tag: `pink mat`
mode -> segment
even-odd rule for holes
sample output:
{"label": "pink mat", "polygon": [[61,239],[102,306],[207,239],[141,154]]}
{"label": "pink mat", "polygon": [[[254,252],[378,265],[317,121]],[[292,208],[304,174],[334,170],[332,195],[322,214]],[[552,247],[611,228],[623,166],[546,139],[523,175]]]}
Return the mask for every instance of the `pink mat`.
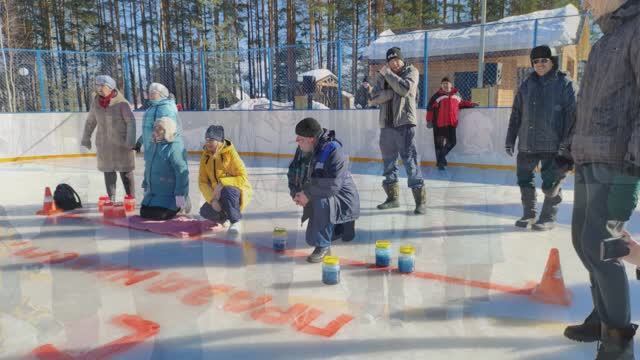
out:
{"label": "pink mat", "polygon": [[125,218],[110,219],[104,222],[114,225],[165,235],[184,238],[189,237],[198,236],[211,231],[218,231],[224,228],[221,224],[205,220],[195,219],[184,216],[179,216],[173,219],[164,221],[148,220],[136,215]]}

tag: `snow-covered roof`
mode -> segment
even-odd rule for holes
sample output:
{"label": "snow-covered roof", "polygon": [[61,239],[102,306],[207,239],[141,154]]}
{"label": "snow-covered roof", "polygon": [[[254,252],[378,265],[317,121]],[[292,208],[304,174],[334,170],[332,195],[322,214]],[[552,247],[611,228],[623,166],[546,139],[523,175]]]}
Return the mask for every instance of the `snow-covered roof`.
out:
{"label": "snow-covered roof", "polygon": [[314,76],[316,81],[318,81],[327,77],[330,76],[337,77],[330,70],[322,68],[323,69],[315,69],[298,75],[298,81],[301,82],[303,81],[303,76]]}
{"label": "snow-covered roof", "polygon": [[[264,110],[269,109],[269,105],[270,101],[266,98],[256,98],[254,99],[248,98],[245,99],[233,104],[223,110]],[[293,109],[293,102],[289,102],[283,103],[284,102],[273,101],[273,109]],[[312,105],[312,109],[317,110],[325,110],[330,108],[325,105],[315,101],[313,101]]]}
{"label": "snow-covered roof", "polygon": [[[487,23],[485,27],[485,52],[491,52],[530,49],[533,45],[535,23],[534,19],[538,19],[536,43],[557,47],[574,44],[578,41],[581,19],[579,11],[573,4],[561,8],[550,10],[542,10],[523,15],[506,17],[497,21]],[[479,52],[480,42],[480,25],[460,29],[436,30],[428,32],[428,50],[429,56],[446,56]],[[387,49],[394,46],[400,47],[404,58],[424,58],[424,30],[417,31],[396,35],[390,30],[386,30],[373,42],[368,46],[364,53],[364,57],[373,60],[385,60]]]}

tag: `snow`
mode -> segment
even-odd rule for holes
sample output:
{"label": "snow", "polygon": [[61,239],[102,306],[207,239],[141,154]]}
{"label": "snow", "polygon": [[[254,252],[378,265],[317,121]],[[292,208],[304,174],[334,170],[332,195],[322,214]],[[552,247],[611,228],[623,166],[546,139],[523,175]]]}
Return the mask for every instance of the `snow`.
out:
{"label": "snow", "polygon": [[[538,11],[523,15],[506,17],[498,21],[487,23],[485,29],[486,52],[491,52],[530,49],[534,43],[535,23],[534,19],[539,19],[536,44],[544,44],[554,47],[570,45],[577,41],[581,19],[578,8],[571,5],[556,9]],[[436,56],[479,53],[481,26],[475,25],[462,29],[428,31],[428,44],[429,56]],[[404,58],[422,58],[424,54],[424,31],[420,30],[396,36],[391,30],[386,30],[365,50],[364,57],[373,60],[384,60],[388,49],[394,46],[401,47]]]}
{"label": "snow", "polygon": [[[247,98],[236,103],[223,110],[264,110],[269,109],[269,104],[270,102],[268,98],[258,98],[252,99],[247,97]],[[293,102],[283,102],[273,101],[273,109],[281,110],[286,109],[293,109]],[[330,108],[321,103],[314,101],[311,107],[315,110],[326,110]]]}
{"label": "snow", "polygon": [[249,95],[240,89],[236,89],[235,91],[235,95],[238,100],[243,100],[252,98]]}
{"label": "snow", "polygon": [[336,77],[337,76],[330,71],[330,70],[323,68],[321,69],[316,69],[308,71],[299,75],[298,76],[298,81],[302,83],[304,75],[305,76],[314,76],[316,80],[317,81],[327,77],[330,76]]}

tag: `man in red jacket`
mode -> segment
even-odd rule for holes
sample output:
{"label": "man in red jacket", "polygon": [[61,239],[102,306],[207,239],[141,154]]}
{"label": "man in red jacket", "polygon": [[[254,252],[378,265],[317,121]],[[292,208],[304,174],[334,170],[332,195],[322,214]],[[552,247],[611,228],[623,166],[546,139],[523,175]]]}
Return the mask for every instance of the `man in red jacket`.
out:
{"label": "man in red jacket", "polygon": [[458,117],[459,109],[475,107],[479,105],[469,101],[463,100],[458,91],[452,84],[448,77],[444,77],[441,82],[441,87],[431,98],[428,104],[426,121],[428,128],[433,128],[435,149],[438,169],[443,171],[447,164],[446,155],[453,149],[456,144],[456,130],[458,123]]}

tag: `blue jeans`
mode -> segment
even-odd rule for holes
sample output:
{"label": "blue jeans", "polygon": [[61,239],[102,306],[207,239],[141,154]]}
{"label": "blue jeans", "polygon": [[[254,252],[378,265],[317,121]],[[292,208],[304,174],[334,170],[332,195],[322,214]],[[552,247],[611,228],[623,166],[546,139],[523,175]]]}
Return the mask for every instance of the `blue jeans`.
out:
{"label": "blue jeans", "polygon": [[310,215],[307,226],[306,233],[306,241],[308,245],[316,247],[329,247],[333,236],[335,225],[330,222],[330,201],[326,198],[320,198],[318,199],[311,199],[307,205],[310,209]]}
{"label": "blue jeans", "polygon": [[228,220],[232,223],[235,223],[241,220],[242,216],[240,210],[240,200],[241,194],[240,190],[234,187],[224,187],[221,192],[220,200],[219,200],[222,210],[221,212],[218,212],[212,208],[211,204],[207,203],[203,204],[200,210],[200,215],[209,220],[217,222],[223,222]]}
{"label": "blue jeans", "polygon": [[415,138],[415,126],[409,125],[406,125],[395,128],[381,128],[379,143],[384,163],[383,182],[386,185],[398,182],[398,176],[399,170],[397,164],[398,155],[402,159],[408,178],[408,188],[421,188],[424,184],[418,157]]}
{"label": "blue jeans", "polygon": [[613,166],[605,164],[585,164],[576,166],[574,205],[572,219],[572,241],[577,254],[588,271],[592,288],[592,294],[595,310],[602,322],[613,328],[624,328],[630,324],[630,300],[628,280],[622,260],[604,262],[600,260],[600,245],[603,240],[611,236],[606,229],[606,223],[609,218],[607,202],[613,178],[616,172]]}

